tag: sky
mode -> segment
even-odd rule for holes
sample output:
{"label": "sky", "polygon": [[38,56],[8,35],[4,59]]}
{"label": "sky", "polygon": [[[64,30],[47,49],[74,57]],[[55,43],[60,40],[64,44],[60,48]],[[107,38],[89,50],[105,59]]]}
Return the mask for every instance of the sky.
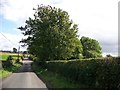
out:
{"label": "sky", "polygon": [[[64,10],[65,11],[67,11],[70,16],[70,19],[72,19],[76,25],[77,23],[78,25],[79,30],[78,33],[80,37],[84,36],[92,38],[98,40],[102,48],[103,54],[104,57],[106,54],[110,54],[114,56],[118,56],[118,1],[120,1],[120,0],[0,0],[0,50],[12,50],[13,47],[18,48],[20,44],[19,45],[19,41],[23,38],[24,38],[20,31],[17,28],[25,25],[25,21],[30,17],[33,17],[34,12],[33,8],[37,8],[37,5],[42,5],[40,4],[55,6],[56,8],[60,8]],[[26,48],[21,47],[21,50],[25,50]]]}

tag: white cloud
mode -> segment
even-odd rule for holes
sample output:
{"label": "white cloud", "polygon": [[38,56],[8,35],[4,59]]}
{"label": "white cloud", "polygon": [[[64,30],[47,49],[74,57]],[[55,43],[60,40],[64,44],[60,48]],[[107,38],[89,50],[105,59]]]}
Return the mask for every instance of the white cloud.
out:
{"label": "white cloud", "polygon": [[[69,12],[70,16],[74,21],[75,22],[79,24],[79,35],[82,36],[87,36],[98,40],[103,49],[104,54],[111,53],[113,53],[113,55],[118,55],[118,0],[86,0],[82,1],[80,0],[79,2],[74,0],[76,2],[72,2],[71,0],[70,1],[66,1],[63,6],[61,5],[64,9],[65,10]],[[69,4],[66,3],[69,2]]]}
{"label": "white cloud", "polygon": [[[19,41],[23,38],[20,38],[24,36],[21,35],[17,36],[19,35],[15,35],[7,33],[3,33],[1,34],[0,35],[0,42],[1,46],[0,44],[0,50],[11,50],[11,52],[13,48],[17,48],[18,50],[18,47],[22,44],[19,44]],[[21,50],[22,51],[27,49],[22,47],[21,47],[20,51]]]}
{"label": "white cloud", "polygon": [[117,52],[118,49],[116,48],[118,44],[118,1],[120,0],[5,0],[1,0],[1,2],[3,6],[1,9],[2,10],[1,14],[7,19],[13,21],[17,23],[24,23],[27,18],[28,20],[28,17],[32,17],[34,12],[33,10],[32,10],[34,6],[36,8],[39,3],[39,5],[41,4],[48,5],[48,4],[56,7],[61,8],[69,13],[70,17],[75,23],[79,24],[79,32],[80,36],[86,36],[97,39],[99,41],[103,48],[103,51],[107,53],[112,53],[113,49]]}
{"label": "white cloud", "polygon": [[1,6],[0,15],[1,13],[4,17],[6,19],[16,22],[21,22],[21,23],[25,22],[26,19],[28,19],[28,17],[33,17],[34,12],[33,9],[34,8],[38,7],[37,6],[37,5],[44,4],[46,5],[54,3],[53,4],[61,3],[60,2],[62,1],[60,0],[55,0],[57,1],[51,0],[34,0],[36,1],[32,0],[1,0],[0,4]]}
{"label": "white cloud", "polygon": [[3,3],[3,8],[1,10],[1,14],[3,14],[4,18],[8,20],[10,20],[16,22],[20,22],[21,20],[21,22],[25,21],[26,17],[27,19],[29,15],[30,17],[32,12],[32,7],[31,6],[32,2],[29,2],[32,0],[6,0],[6,3]]}

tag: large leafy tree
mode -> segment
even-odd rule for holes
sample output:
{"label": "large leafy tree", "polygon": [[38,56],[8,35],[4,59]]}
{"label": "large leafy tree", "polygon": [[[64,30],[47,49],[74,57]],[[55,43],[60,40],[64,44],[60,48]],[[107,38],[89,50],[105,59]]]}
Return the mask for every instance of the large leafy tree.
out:
{"label": "large leafy tree", "polygon": [[86,58],[95,58],[103,56],[100,54],[102,54],[102,50],[100,46],[98,41],[94,39],[88,38],[90,37],[83,37],[85,36],[81,37],[80,41],[81,41],[83,48],[83,56]]}
{"label": "large leafy tree", "polygon": [[49,6],[40,5],[37,9],[33,9],[35,10],[34,18],[30,18],[27,20],[26,21],[26,25],[23,27],[19,27],[19,28],[22,32],[24,35],[29,37],[27,39],[23,39],[22,42],[27,44],[29,52],[37,57],[42,60],[47,60],[62,59],[79,58],[80,54],[81,52],[82,54],[82,46],[78,39],[77,32],[78,30],[77,25],[72,22],[73,21],[69,19],[69,16],[67,12],[62,10],[61,9]]}

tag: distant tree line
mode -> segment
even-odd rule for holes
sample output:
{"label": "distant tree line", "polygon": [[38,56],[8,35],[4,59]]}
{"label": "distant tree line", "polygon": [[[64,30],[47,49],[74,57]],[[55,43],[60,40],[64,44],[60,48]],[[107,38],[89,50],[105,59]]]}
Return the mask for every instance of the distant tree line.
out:
{"label": "distant tree line", "polygon": [[28,18],[30,19],[26,20],[26,24],[23,28],[23,26],[17,28],[21,30],[24,36],[28,36],[27,39],[22,39],[22,41],[21,42],[26,44],[27,46],[28,44],[28,51],[35,56],[41,60],[51,60],[66,59],[70,59],[89,58],[95,58],[103,56],[101,55],[102,53],[101,48],[98,41],[90,38],[82,36],[80,40],[78,34],[77,36],[78,29],[78,25],[76,24],[71,20],[70,19],[68,13],[59,8],[52,7],[48,5],[49,6],[39,5],[37,9],[33,9],[35,10],[34,18]]}

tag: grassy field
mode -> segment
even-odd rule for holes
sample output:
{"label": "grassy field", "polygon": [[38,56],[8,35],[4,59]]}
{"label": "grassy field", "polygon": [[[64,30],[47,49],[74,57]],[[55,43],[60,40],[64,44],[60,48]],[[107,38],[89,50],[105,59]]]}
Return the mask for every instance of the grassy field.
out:
{"label": "grassy field", "polygon": [[7,60],[8,56],[9,58],[10,53],[4,53],[0,52],[0,58],[1,56],[0,60]]}
{"label": "grassy field", "polygon": [[[18,54],[16,53],[9,53],[3,52],[5,53],[1,52],[0,53],[0,60],[8,60],[6,59],[10,56],[12,56],[13,59],[17,59],[18,58]],[[22,56],[22,54],[19,55]]]}

